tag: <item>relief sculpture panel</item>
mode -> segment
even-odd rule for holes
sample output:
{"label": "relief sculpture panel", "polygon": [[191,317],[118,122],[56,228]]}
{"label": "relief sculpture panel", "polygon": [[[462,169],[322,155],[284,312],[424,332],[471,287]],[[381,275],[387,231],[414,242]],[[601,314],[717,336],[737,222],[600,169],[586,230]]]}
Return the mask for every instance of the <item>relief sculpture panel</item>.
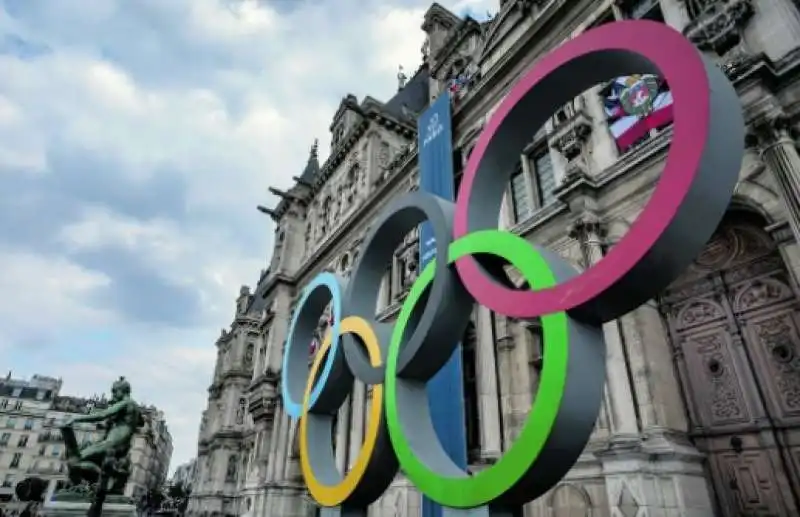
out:
{"label": "relief sculpture panel", "polygon": [[735,508],[739,515],[767,516],[782,515],[785,510],[777,489],[777,482],[774,473],[770,467],[770,462],[766,452],[761,450],[751,450],[742,452],[727,452],[719,454],[713,460],[716,464],[716,470],[721,473],[721,482],[727,485],[727,490],[720,490],[724,505],[728,508]]}
{"label": "relief sculpture panel", "polygon": [[730,337],[722,326],[707,331],[700,335],[685,336],[684,355],[690,379],[691,388],[695,395],[696,408],[701,424],[705,427],[727,425],[747,422],[750,417],[743,395],[736,366],[732,355]]}
{"label": "relief sculpture panel", "polygon": [[770,390],[775,407],[771,408],[780,419],[800,417],[800,355],[797,322],[797,315],[795,311],[785,311],[777,314],[770,314],[749,324],[747,329],[762,375],[762,385]]}

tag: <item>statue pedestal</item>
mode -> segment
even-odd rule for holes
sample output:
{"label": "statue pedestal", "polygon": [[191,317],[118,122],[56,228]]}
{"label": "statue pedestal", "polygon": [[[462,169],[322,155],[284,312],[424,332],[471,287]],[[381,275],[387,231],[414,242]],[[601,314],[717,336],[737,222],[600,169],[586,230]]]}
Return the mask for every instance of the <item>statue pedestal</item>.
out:
{"label": "statue pedestal", "polygon": [[[40,511],[40,515],[44,517],[85,517],[91,505],[91,501],[74,497],[60,498],[57,493],[54,498],[44,504]],[[136,507],[128,497],[113,496],[108,496],[103,506],[102,517],[137,517]]]}

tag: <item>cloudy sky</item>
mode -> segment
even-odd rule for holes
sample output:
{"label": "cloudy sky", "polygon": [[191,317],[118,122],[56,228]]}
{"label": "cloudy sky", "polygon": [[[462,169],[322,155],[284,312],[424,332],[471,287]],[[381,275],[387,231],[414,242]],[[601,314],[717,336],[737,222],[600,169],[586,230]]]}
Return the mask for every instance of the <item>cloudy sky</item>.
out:
{"label": "cloudy sky", "polygon": [[[267,261],[274,231],[268,219],[254,210],[257,204],[273,205],[267,186],[285,187],[302,169],[314,137],[320,137],[323,159],[329,142],[328,125],[341,97],[348,92],[387,100],[395,90],[398,64],[410,71],[418,66],[423,35],[419,29],[427,1],[417,0],[0,0],[0,359],[0,369],[21,378],[37,373],[64,378],[64,392],[85,396],[106,391],[114,376],[125,375],[132,381],[136,399],[164,409],[176,445],[172,468],[195,455],[198,426],[215,358],[214,342],[221,328],[230,324],[239,285],[252,284]],[[497,0],[439,0],[456,13],[496,11]]]}

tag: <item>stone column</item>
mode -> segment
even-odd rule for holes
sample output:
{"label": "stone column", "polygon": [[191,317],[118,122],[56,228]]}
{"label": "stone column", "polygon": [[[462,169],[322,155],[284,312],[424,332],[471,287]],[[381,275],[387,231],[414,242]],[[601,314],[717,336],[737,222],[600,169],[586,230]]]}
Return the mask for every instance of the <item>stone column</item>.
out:
{"label": "stone column", "polygon": [[259,471],[258,482],[262,483],[269,480],[268,473],[272,457],[271,455],[273,443],[274,416],[267,420],[263,429],[259,434],[259,441],[257,449],[256,461]]}
{"label": "stone column", "polygon": [[505,374],[500,377],[499,382],[503,428],[503,447],[508,448],[516,438],[521,427],[530,409],[532,400],[531,381],[528,369],[528,356],[527,341],[522,333],[526,331],[521,328],[519,324],[506,317],[497,317],[497,362],[499,366],[498,370]]}
{"label": "stone column", "polygon": [[502,452],[502,438],[500,421],[501,417],[500,413],[496,359],[495,352],[496,347],[491,312],[483,306],[479,306],[476,310],[476,321],[477,339],[476,350],[477,380],[482,459],[498,459]]}
{"label": "stone column", "polygon": [[796,241],[800,243],[800,158],[795,143],[790,134],[790,126],[787,120],[781,116],[771,120],[761,128],[761,138],[763,142],[762,158],[774,175],[786,207],[788,220]]}
{"label": "stone column", "polygon": [[367,418],[365,412],[365,395],[366,387],[363,383],[356,381],[353,389],[351,409],[349,448],[349,453],[348,468],[351,468],[357,457],[363,441],[363,434],[365,418]]}
{"label": "stone column", "polygon": [[277,408],[273,424],[273,429],[271,435],[272,440],[269,449],[269,456],[267,466],[267,482],[272,482],[279,479],[280,450],[279,449],[282,423],[284,415],[282,405]]}
{"label": "stone column", "polygon": [[276,439],[277,443],[277,453],[275,457],[276,464],[276,480],[284,480],[285,476],[286,466],[288,462],[290,442],[289,437],[291,424],[289,415],[282,410],[280,420],[279,433]]}
{"label": "stone column", "polygon": [[[606,344],[607,389],[610,401],[610,426],[613,439],[638,439],[639,432],[636,416],[636,411],[633,398],[622,337],[616,320],[603,324],[603,332]],[[588,268],[602,260],[603,255],[600,224],[592,215],[580,219],[571,227],[570,232],[571,237],[579,241],[583,250]]]}
{"label": "stone column", "polygon": [[342,406],[339,411],[337,420],[336,437],[336,445],[335,449],[337,466],[341,472],[345,471],[347,465],[348,449],[348,439],[350,417],[351,395]]}

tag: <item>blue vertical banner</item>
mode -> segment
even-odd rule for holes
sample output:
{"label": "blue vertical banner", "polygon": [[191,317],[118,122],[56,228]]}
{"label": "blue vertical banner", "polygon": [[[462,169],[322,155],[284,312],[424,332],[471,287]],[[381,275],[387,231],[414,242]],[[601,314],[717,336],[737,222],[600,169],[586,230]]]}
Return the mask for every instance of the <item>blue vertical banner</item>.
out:
{"label": "blue vertical banner", "polygon": [[[440,197],[450,201],[454,201],[454,176],[451,101],[449,92],[444,91],[436,100],[418,119],[418,158],[420,190]],[[467,466],[467,459],[461,346],[459,345],[446,365],[430,381],[427,388],[434,425],[439,439],[451,459],[464,470]],[[435,257],[436,251],[434,234],[427,222],[420,225],[420,271]],[[423,497],[421,517],[441,517],[443,512],[441,506]]]}

